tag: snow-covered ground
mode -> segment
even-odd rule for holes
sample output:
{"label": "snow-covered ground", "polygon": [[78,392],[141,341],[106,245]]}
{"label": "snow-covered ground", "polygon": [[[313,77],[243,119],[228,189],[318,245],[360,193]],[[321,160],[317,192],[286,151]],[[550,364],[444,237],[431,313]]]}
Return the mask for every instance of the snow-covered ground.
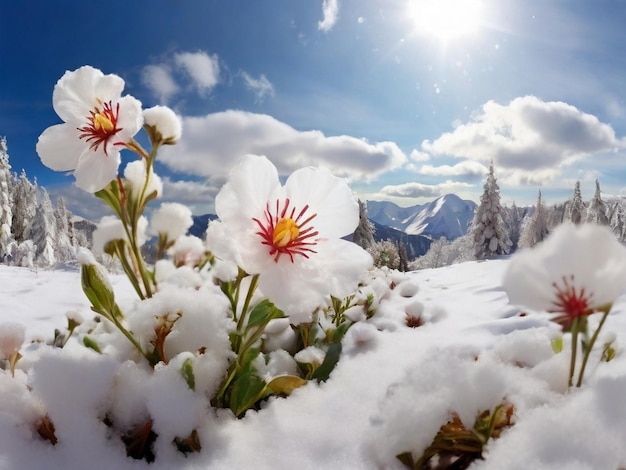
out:
{"label": "snow-covered ground", "polygon": [[[67,429],[57,429],[59,441],[54,447],[16,419],[23,414],[14,408],[22,393],[12,386],[9,371],[0,371],[0,469],[354,469],[403,468],[394,455],[407,451],[424,449],[454,411],[471,427],[477,414],[506,400],[515,406],[514,425],[486,447],[485,460],[475,462],[473,468],[504,469],[617,469],[626,465],[626,356],[623,352],[626,324],[626,300],[620,297],[602,332],[617,334],[615,360],[598,365],[595,357],[583,388],[567,391],[568,353],[553,354],[550,341],[559,335],[559,328],[539,313],[524,313],[510,305],[500,283],[509,260],[503,259],[408,273],[383,300],[376,315],[366,324],[356,324],[345,338],[342,358],[327,383],[309,383],[286,398],[270,398],[261,411],[249,411],[243,419],[236,419],[227,411],[206,410],[207,418],[198,430],[203,451],[187,455],[159,447],[154,464],[127,458],[121,441],[108,439],[105,426],[73,411],[98,404],[98,398],[75,403],[73,387],[83,387],[99,394],[98,372],[77,361],[76,372],[45,379],[59,389],[46,392],[66,416],[61,424]],[[8,321],[25,323],[29,339],[52,337],[54,328],[64,329],[68,310],[89,316],[88,302],[81,291],[78,271],[40,271],[0,266],[0,324]],[[132,300],[133,294],[124,277],[111,277],[121,305]],[[34,344],[23,346],[23,368],[40,358],[43,346]],[[422,315],[425,325],[415,328],[406,327],[405,315]]]}

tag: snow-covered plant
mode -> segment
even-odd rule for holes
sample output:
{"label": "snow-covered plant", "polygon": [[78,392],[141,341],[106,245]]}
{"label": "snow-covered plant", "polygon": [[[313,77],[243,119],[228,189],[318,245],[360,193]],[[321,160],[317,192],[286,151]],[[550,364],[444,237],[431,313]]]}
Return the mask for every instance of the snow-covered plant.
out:
{"label": "snow-covered plant", "polygon": [[400,256],[396,244],[390,240],[385,240],[376,242],[368,248],[368,252],[371,254],[374,261],[374,265],[378,267],[386,267],[392,269],[397,269],[400,264]]}
{"label": "snow-covered plant", "polygon": [[[576,383],[579,388],[582,384],[586,367],[596,341],[614,302],[624,292],[626,273],[626,249],[615,237],[608,227],[591,224],[574,225],[568,223],[558,226],[547,239],[532,250],[523,250],[513,257],[502,282],[511,303],[552,314],[552,319],[562,326],[564,332],[571,335],[571,355],[569,375],[569,387],[574,384],[578,346],[582,348],[583,356]],[[601,315],[599,322],[591,335],[589,331],[590,317],[596,313]]]}
{"label": "snow-covered plant", "polygon": [[[149,224],[144,214],[147,205],[162,194],[163,186],[153,167],[160,146],[176,144],[181,135],[181,121],[169,108],[157,107],[142,111],[140,102],[130,96],[121,96],[124,80],[87,66],[65,74],[54,87],[53,106],[65,123],[53,126],[41,134],[37,148],[43,163],[58,171],[73,170],[77,186],[103,200],[115,214],[102,219],[93,234],[94,250],[118,259],[138,298],[134,305],[121,307],[105,270],[88,250],[79,251],[82,287],[97,317],[92,321],[68,323],[68,332],[56,335],[54,345],[64,350],[82,341],[81,356],[106,369],[111,381],[97,390],[109,408],[100,419],[123,439],[129,456],[154,461],[153,446],[164,441],[184,453],[200,450],[199,419],[210,407],[229,408],[237,418],[271,395],[285,396],[308,380],[326,380],[340,357],[342,337],[354,323],[372,316],[375,310],[375,295],[361,295],[356,288],[372,264],[371,256],[359,246],[342,238],[353,233],[359,222],[358,204],[346,182],[323,168],[306,168],[293,172],[282,186],[276,167],[265,157],[246,156],[234,168],[216,198],[217,221],[210,224],[205,241],[186,234],[193,221],[189,209],[179,204],[164,204],[153,213]],[[141,249],[151,234],[157,237],[157,261],[152,265],[143,258]],[[46,420],[45,437],[54,444],[54,422],[65,417],[50,412]],[[41,365],[32,390],[45,394],[48,376]],[[126,149],[138,156],[120,174],[120,151]],[[134,137],[143,124],[151,146],[147,151]],[[57,354],[37,364],[77,360]]]}

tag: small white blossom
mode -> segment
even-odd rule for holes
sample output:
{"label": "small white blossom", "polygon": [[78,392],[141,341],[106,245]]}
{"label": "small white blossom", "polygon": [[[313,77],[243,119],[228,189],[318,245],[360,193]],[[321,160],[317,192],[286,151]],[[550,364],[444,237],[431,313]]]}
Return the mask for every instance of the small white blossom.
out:
{"label": "small white blossom", "polygon": [[7,322],[0,324],[0,352],[4,358],[9,358],[13,355],[18,352],[24,342],[26,329],[25,326],[19,323],[11,322]]}
{"label": "small white blossom", "polygon": [[198,238],[194,236],[179,236],[174,244],[167,252],[174,260],[174,265],[179,266],[185,265],[188,266],[195,266],[200,262],[205,251],[204,243]]}
{"label": "small white blossom", "polygon": [[175,203],[163,203],[154,213],[151,220],[151,226],[150,233],[156,235],[165,234],[168,240],[173,241],[179,237],[186,234],[188,230],[193,224],[192,212],[189,208],[181,204]]}
{"label": "small white blossom", "polygon": [[169,108],[165,106],[154,106],[154,107],[144,110],[143,113],[145,125],[152,127],[160,134],[157,140],[167,144],[172,144],[176,142],[180,139],[182,132],[182,123],[180,118]]}
{"label": "small white blossom", "polygon": [[[99,254],[104,253],[105,245],[109,242],[115,240],[126,240],[126,233],[120,219],[115,216],[103,216],[93,234],[93,251]],[[142,216],[138,219],[137,242],[140,247],[147,241],[146,231],[148,223],[146,217]]]}
{"label": "small white blossom", "polygon": [[128,163],[124,171],[124,177],[126,181],[130,186],[130,192],[134,194],[141,194],[145,187],[145,194],[146,196],[156,192],[158,198],[163,193],[163,184],[160,177],[151,169],[147,186],[146,185],[147,171],[145,159],[140,160],[135,160]]}
{"label": "small white blossom", "polygon": [[297,362],[305,364],[312,364],[318,366],[322,364],[325,358],[326,353],[318,347],[313,346],[309,346],[295,354],[294,358]]}

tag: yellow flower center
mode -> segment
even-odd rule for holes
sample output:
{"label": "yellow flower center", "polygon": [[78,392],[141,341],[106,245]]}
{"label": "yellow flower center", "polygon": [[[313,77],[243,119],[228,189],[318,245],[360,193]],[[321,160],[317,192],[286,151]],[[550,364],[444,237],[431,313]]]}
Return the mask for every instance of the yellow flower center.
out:
{"label": "yellow flower center", "polygon": [[97,113],[93,118],[93,124],[96,131],[103,132],[107,133],[113,131],[115,127],[111,120],[105,115],[101,113]]}
{"label": "yellow flower center", "polygon": [[296,223],[293,219],[288,217],[284,217],[277,223],[274,229],[273,238],[273,242],[276,247],[282,248],[288,245],[291,241],[296,239],[299,235],[300,231]]}

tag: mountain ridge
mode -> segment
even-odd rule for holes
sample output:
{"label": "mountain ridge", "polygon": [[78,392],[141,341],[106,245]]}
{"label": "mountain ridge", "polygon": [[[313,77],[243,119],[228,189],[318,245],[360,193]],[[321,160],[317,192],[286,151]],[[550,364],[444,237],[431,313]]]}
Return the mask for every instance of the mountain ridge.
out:
{"label": "mountain ridge", "polygon": [[474,215],[477,204],[472,201],[463,199],[453,194],[446,194],[428,203],[403,208],[390,201],[367,201],[368,218],[376,223],[390,227],[410,235],[421,235],[433,239],[444,237],[450,240],[456,239],[466,234]]}

